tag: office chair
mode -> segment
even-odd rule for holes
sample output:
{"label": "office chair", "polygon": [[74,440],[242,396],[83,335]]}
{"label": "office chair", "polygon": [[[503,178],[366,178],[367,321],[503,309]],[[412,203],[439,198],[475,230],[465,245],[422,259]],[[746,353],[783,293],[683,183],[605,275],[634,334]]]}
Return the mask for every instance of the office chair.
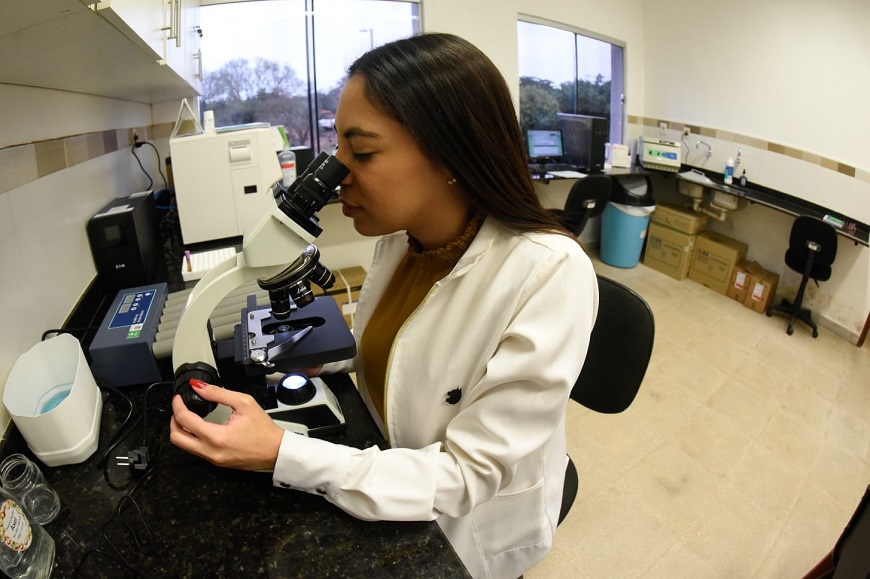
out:
{"label": "office chair", "polygon": [[[655,332],[654,314],[644,299],[631,289],[617,282],[598,275],[599,305],[597,318],[592,331],[586,360],[570,395],[571,399],[596,412],[610,414],[620,413],[627,409],[634,400],[642,382],[652,354]],[[565,518],[575,499],[579,484],[576,468],[569,456],[559,522]]]}
{"label": "office chair", "polygon": [[785,255],[785,262],[788,267],[802,275],[801,283],[793,303],[783,299],[780,305],[768,307],[766,314],[769,318],[775,312],[783,312],[790,316],[786,332],[789,336],[793,334],[795,321],[799,320],[807,324],[812,330],[813,339],[818,337],[818,330],[810,310],[802,306],[807,282],[812,278],[816,283],[829,280],[832,272],[831,266],[837,255],[837,233],[831,225],[819,219],[808,216],[800,216],[795,219],[791,231],[789,245]]}
{"label": "office chair", "polygon": [[564,209],[554,211],[565,226],[577,237],[581,234],[589,218],[597,216],[603,212],[611,194],[612,184],[610,177],[605,175],[590,175],[575,182],[568,195]]}
{"label": "office chair", "polygon": [[855,512],[831,552],[808,573],[804,577],[804,579],[848,579],[862,577],[870,577],[870,551],[866,548],[870,541],[870,487],[868,487]]}

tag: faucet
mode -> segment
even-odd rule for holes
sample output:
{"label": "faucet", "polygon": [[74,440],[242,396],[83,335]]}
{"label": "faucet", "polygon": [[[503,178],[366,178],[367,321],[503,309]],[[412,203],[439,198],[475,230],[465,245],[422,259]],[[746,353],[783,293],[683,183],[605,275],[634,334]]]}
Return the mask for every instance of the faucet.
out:
{"label": "faucet", "polygon": [[697,149],[699,145],[702,145],[706,146],[708,150],[707,149],[706,157],[709,158],[712,156],[712,147],[708,143],[701,140],[697,140],[695,147]]}
{"label": "faucet", "polygon": [[736,168],[740,165],[741,160],[742,150],[741,148],[738,148],[738,150],[734,165],[735,170],[736,172]]}

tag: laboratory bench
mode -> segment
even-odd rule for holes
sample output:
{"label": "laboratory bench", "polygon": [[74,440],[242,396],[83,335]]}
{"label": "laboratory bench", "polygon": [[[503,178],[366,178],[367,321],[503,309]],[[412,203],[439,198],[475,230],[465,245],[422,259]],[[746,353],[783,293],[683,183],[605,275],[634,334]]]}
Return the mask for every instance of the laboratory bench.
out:
{"label": "laboratory bench", "polygon": [[[219,468],[170,444],[168,423],[173,389],[168,382],[102,390],[103,402],[98,449],[83,463],[49,468],[36,459],[13,423],[0,447],[0,458],[20,451],[35,461],[59,495],[63,506],[57,518],[45,526],[57,545],[53,577],[290,577],[295,578],[360,577],[470,577],[436,522],[371,522],[353,518],[318,495],[273,486],[271,473]],[[388,447],[348,375],[324,376],[345,414],[346,428],[319,437],[358,448]],[[65,328],[91,328],[102,319],[117,292],[102,292],[98,278],[85,294]],[[238,364],[222,353],[225,343],[217,343],[217,362],[223,383],[256,396],[262,395],[261,380],[248,378]],[[157,281],[167,281],[172,292],[185,286],[176,274],[183,255],[176,241],[165,238],[165,263],[158,268]],[[134,471],[119,458],[146,446],[153,469]],[[133,417],[144,417],[115,448],[111,447],[133,404]],[[86,351],[93,332],[77,332]],[[164,380],[172,379],[172,368],[164,368]]]}
{"label": "laboratory bench", "polygon": [[[736,181],[731,184],[724,184],[723,174],[686,165],[682,165],[677,173],[661,172],[653,172],[666,177],[673,175],[679,180],[681,174],[692,171],[707,177],[711,181],[702,186],[733,195],[748,202],[762,205],[794,216],[807,215],[830,222],[839,235],[859,245],[870,247],[870,225],[814,203],[750,181],[746,186],[740,186]],[[567,177],[556,174],[532,174],[533,181],[546,185],[551,181],[558,181],[568,179],[581,179],[587,175]],[[607,169],[601,174],[615,176],[646,173],[645,169],[635,166],[631,168]],[[701,184],[696,181],[689,181],[695,183]]]}
{"label": "laboratory bench", "polygon": [[[56,542],[54,577],[117,577],[139,573],[145,577],[362,577],[469,577],[466,570],[435,522],[366,522],[350,516],[317,495],[272,486],[271,473],[238,471],[216,467],[171,445],[168,439],[168,407],[170,385],[155,386],[148,396],[147,434],[140,423],[126,440],[108,455],[108,466],[104,470],[98,464],[130,408],[118,394],[105,394],[98,451],[83,463],[50,468],[38,463],[14,428],[3,445],[2,457],[19,451],[35,460],[59,495],[63,506],[58,518],[44,527]],[[326,378],[347,418],[346,431],[324,438],[360,448],[385,445],[348,375],[337,375]],[[155,465],[152,471],[137,478],[116,458],[145,443]],[[135,387],[122,390],[141,410],[147,388]],[[123,558],[135,572],[118,562]]]}

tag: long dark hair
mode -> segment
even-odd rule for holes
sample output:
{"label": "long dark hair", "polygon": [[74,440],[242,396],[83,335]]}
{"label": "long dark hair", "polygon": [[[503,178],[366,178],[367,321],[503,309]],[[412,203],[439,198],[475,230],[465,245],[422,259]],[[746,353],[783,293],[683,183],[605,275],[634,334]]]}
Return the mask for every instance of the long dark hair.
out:
{"label": "long dark hair", "polygon": [[488,57],[468,41],[450,34],[427,33],[395,41],[369,51],[354,62],[348,70],[349,76],[360,75],[365,81],[367,98],[373,105],[405,126],[427,155],[443,164],[465,187],[475,208],[517,231],[552,231],[570,235],[553,214],[542,206],[535,192],[523,147],[523,142],[511,96],[503,76]]}

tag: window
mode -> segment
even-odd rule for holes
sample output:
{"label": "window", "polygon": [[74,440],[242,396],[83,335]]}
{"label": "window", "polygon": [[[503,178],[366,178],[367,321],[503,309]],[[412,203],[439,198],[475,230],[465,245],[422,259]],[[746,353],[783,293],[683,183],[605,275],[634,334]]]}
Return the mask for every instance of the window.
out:
{"label": "window", "polygon": [[414,2],[394,0],[261,0],[229,3],[222,0],[203,0],[201,11],[203,73],[203,91],[200,110],[214,110],[216,127],[257,122],[268,122],[274,126],[284,126],[292,145],[307,145],[318,151],[328,148],[337,141],[333,126],[338,97],[346,79],[346,69],[355,58],[374,47],[419,32],[419,5]]}
{"label": "window", "polygon": [[520,89],[520,122],[524,136],[529,129],[552,129],[561,128],[566,131],[568,125],[576,126],[579,121],[590,120],[586,125],[591,127],[591,117],[602,117],[608,120],[609,130],[608,142],[623,143],[623,49],[621,45],[572,30],[529,21],[518,21],[518,42]]}

